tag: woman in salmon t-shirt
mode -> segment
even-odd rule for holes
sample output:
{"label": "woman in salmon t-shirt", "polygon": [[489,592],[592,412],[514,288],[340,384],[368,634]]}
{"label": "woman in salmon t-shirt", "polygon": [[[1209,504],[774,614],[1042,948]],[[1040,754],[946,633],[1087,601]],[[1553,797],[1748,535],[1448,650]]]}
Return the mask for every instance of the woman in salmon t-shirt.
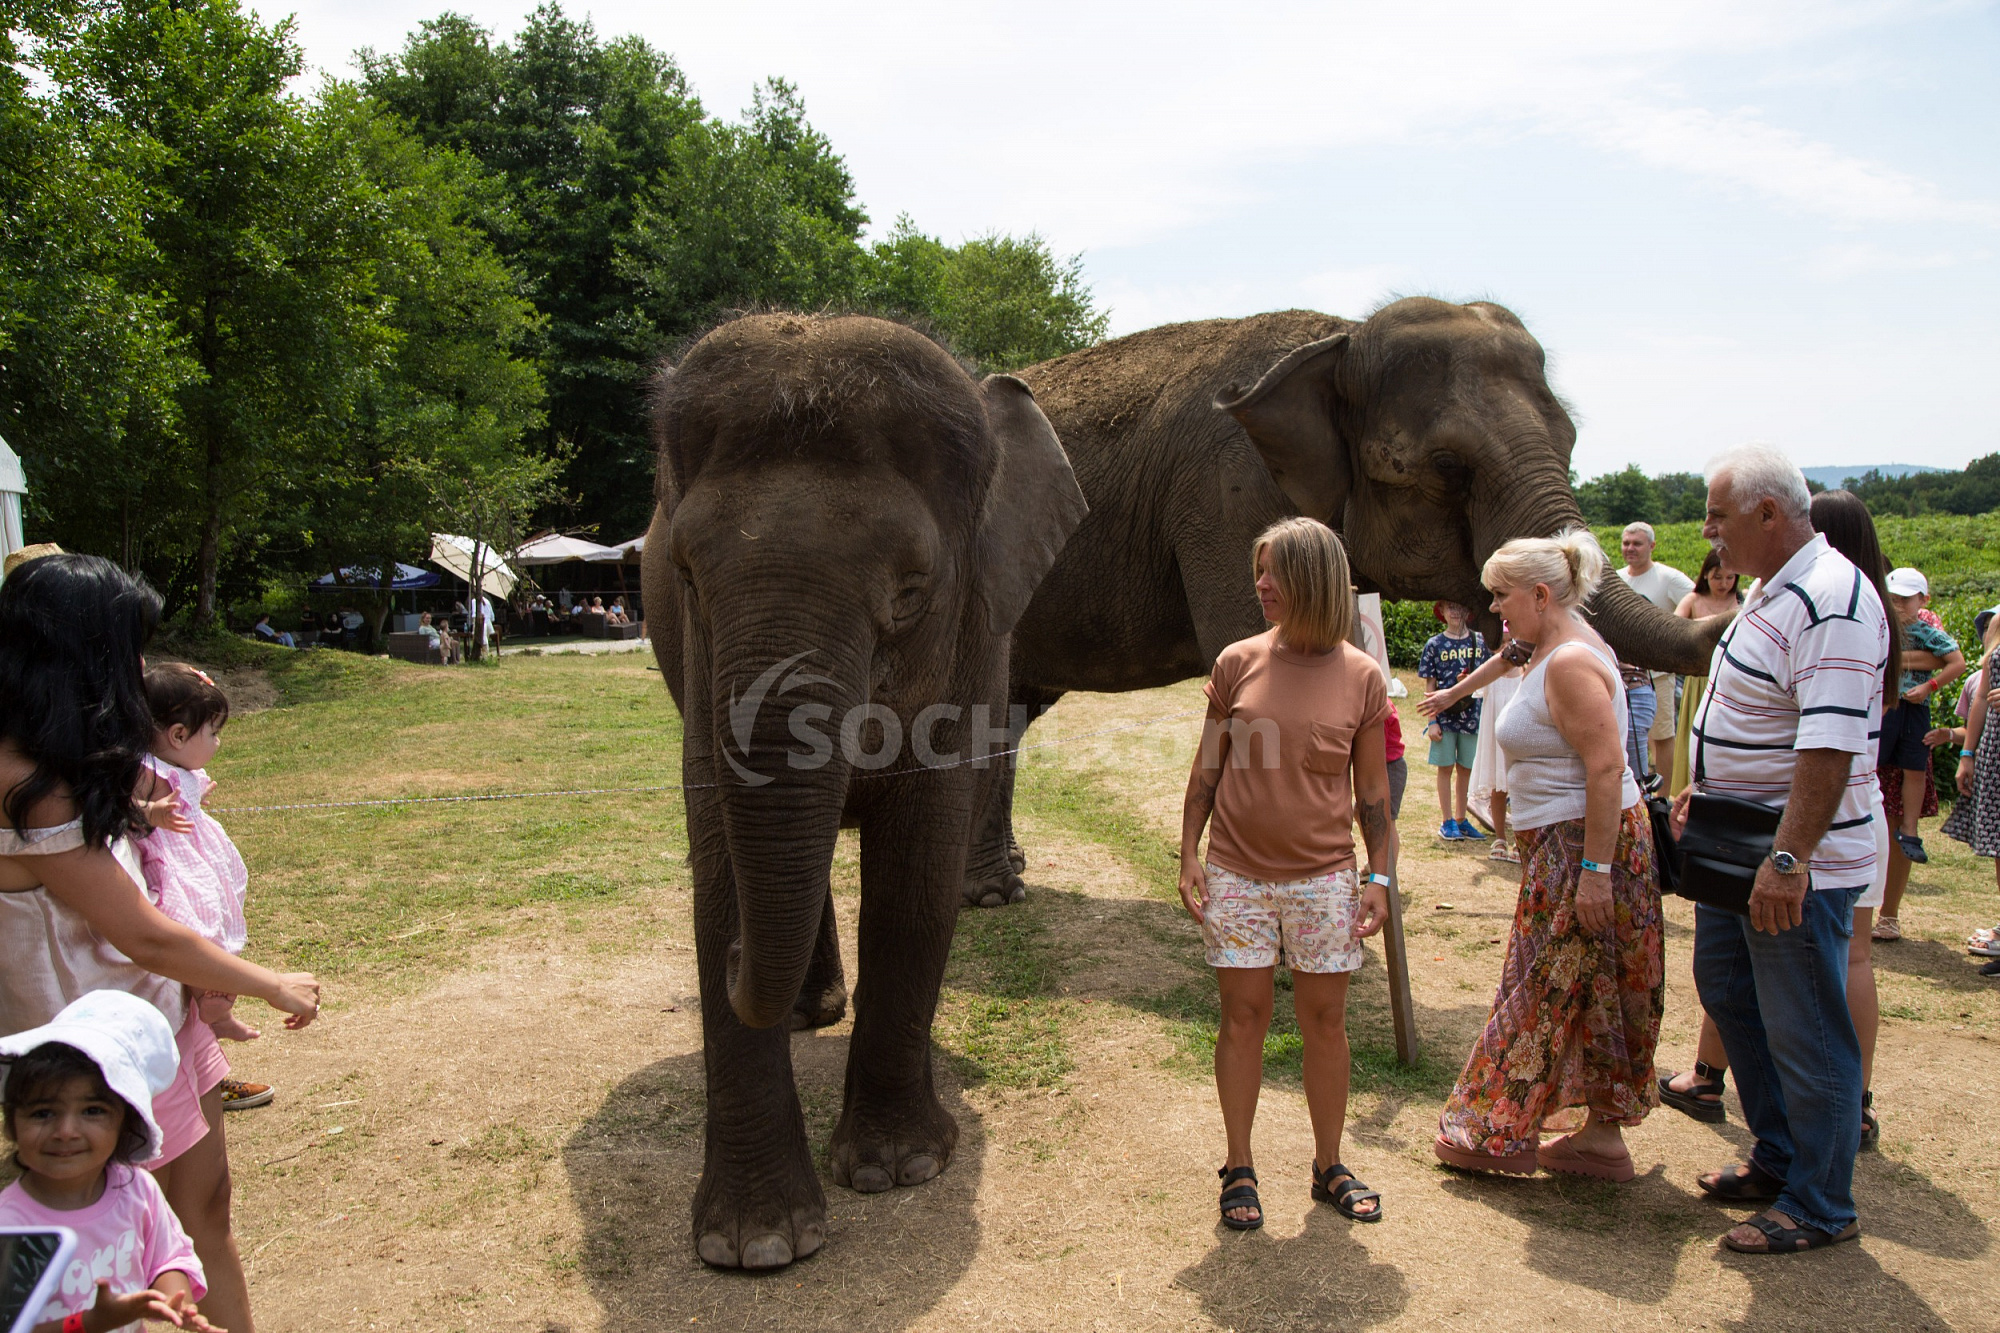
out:
{"label": "woman in salmon t-shirt", "polygon": [[[1185,799],[1179,889],[1187,911],[1202,928],[1208,964],[1216,969],[1222,1001],[1214,1069],[1228,1142],[1220,1209],[1224,1225],[1244,1231],[1263,1225],[1249,1140],[1261,1086],[1263,1042],[1272,1014],[1275,966],[1282,959],[1292,971],[1296,1016],[1304,1044],[1304,1079],[1315,1142],[1312,1194],[1355,1221],[1379,1221],[1381,1202],[1339,1159],[1349,1084],[1349,1049],[1344,1023],[1348,976],[1363,963],[1362,940],[1382,927],[1397,852],[1383,726],[1392,709],[1376,661],[1348,642],[1355,619],[1348,561],[1339,537],[1318,521],[1293,517],[1259,535],[1251,550],[1257,590],[1271,630],[1223,649],[1205,689],[1210,706]],[[1371,872],[1357,870],[1352,832],[1359,818]],[[1206,860],[1198,853],[1204,826],[1210,835]]]}

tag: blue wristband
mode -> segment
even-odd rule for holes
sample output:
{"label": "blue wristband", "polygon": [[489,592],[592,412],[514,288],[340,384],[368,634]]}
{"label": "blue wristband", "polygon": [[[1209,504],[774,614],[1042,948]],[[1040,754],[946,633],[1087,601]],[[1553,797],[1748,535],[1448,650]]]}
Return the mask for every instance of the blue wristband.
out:
{"label": "blue wristband", "polygon": [[1389,887],[1392,882],[1389,877],[1378,873],[1370,873],[1366,878],[1367,882],[1385,887]]}
{"label": "blue wristband", "polygon": [[1586,871],[1609,874],[1612,868],[1609,864],[1601,863],[1585,858],[1581,858],[1581,867]]}

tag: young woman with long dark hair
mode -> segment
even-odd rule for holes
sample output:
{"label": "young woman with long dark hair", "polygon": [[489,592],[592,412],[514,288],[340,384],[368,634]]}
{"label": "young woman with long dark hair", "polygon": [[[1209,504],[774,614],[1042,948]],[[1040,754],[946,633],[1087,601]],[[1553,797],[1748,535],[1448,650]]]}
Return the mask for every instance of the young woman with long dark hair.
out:
{"label": "young woman with long dark hair", "polygon": [[88,991],[122,990],[154,1004],[177,1030],[181,1073],[151,1108],[164,1134],[163,1158],[151,1168],[206,1268],[210,1289],[203,1311],[235,1333],[253,1330],[245,1278],[230,1224],[230,1186],[219,1085],[228,1068],[207,1025],[189,1013],[183,987],[255,996],[288,1013],[287,1028],[304,1027],[318,1013],[319,985],[309,973],[278,974],[232,956],[161,913],[147,897],[130,839],[147,831],[138,801],[154,722],[143,690],[143,651],[158,621],[161,603],[154,591],[102,558],[61,553],[22,564],[0,583],[0,1033],[39,1027]]}

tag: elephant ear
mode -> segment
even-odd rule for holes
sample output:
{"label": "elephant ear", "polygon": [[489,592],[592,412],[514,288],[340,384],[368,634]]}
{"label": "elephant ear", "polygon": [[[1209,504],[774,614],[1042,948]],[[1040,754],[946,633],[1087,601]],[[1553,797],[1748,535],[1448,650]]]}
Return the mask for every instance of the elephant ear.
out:
{"label": "elephant ear", "polygon": [[1240,391],[1233,383],[1214,399],[1215,407],[1230,414],[1245,430],[1274,479],[1300,513],[1339,529],[1351,484],[1350,463],[1335,422],[1339,406],[1337,376],[1348,349],[1349,335],[1345,332],[1295,348],[1267,370],[1252,388]]}
{"label": "elephant ear", "polygon": [[992,375],[979,385],[997,455],[978,534],[979,570],[990,630],[997,636],[1009,633],[1088,508],[1058,437],[1025,383],[1009,375]]}

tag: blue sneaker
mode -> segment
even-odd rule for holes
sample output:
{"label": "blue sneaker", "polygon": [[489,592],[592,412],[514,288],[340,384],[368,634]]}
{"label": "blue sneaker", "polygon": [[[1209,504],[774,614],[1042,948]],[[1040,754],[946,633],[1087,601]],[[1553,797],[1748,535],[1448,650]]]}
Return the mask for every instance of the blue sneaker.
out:
{"label": "blue sneaker", "polygon": [[1439,827],[1438,834],[1443,840],[1457,840],[1459,837],[1457,821],[1446,819]]}

